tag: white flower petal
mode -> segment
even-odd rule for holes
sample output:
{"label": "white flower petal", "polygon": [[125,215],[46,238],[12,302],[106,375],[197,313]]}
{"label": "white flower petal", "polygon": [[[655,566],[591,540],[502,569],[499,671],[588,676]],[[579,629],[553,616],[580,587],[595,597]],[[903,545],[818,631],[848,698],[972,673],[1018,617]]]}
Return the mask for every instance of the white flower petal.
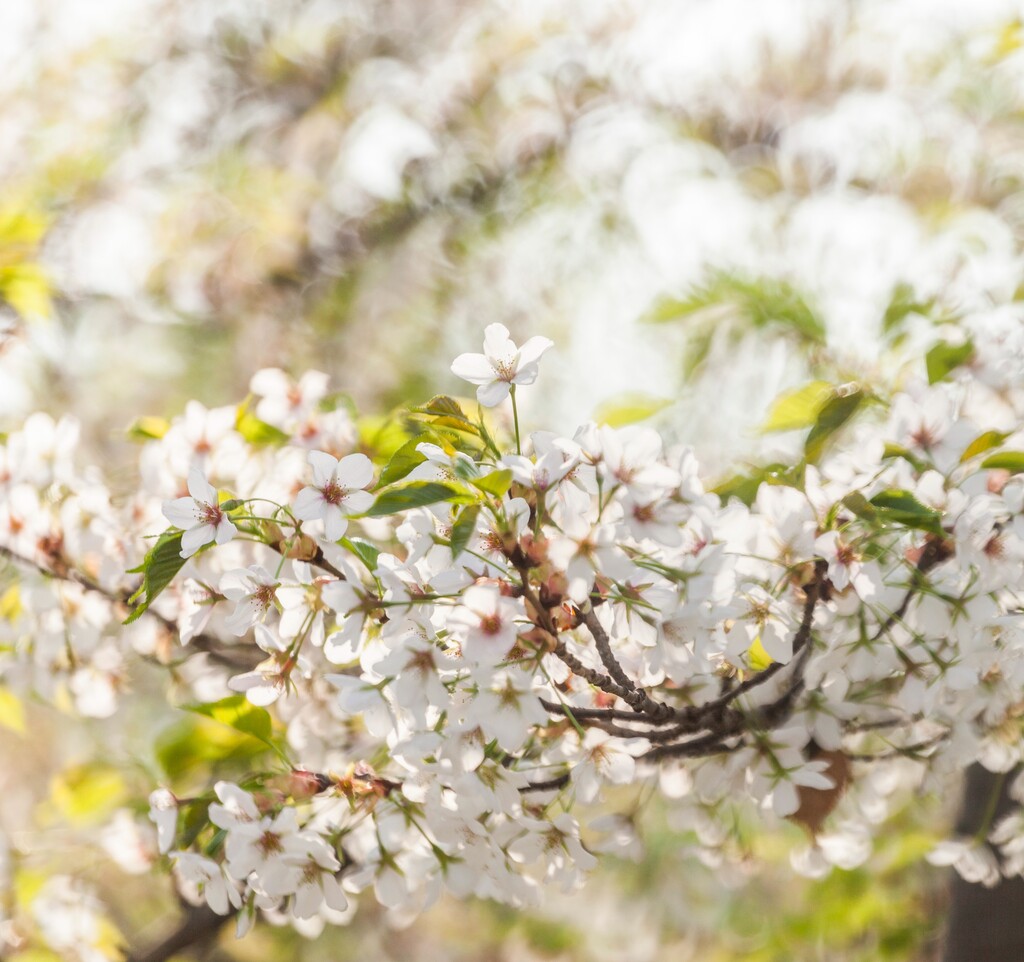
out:
{"label": "white flower petal", "polygon": [[480,404],[486,407],[493,407],[498,405],[508,397],[510,388],[508,383],[504,381],[493,381],[479,387],[477,393],[477,398]]}
{"label": "white flower petal", "polygon": [[169,522],[179,528],[186,529],[194,525],[197,520],[197,506],[194,498],[188,497],[164,502],[162,506],[162,513]]}
{"label": "white flower petal", "polygon": [[321,517],[326,503],[320,490],[313,487],[305,487],[298,493],[292,506],[295,516],[301,521],[312,521]]}
{"label": "white flower petal", "polygon": [[325,452],[313,450],[309,452],[308,461],[312,468],[315,487],[322,488],[335,478],[336,473],[339,463],[335,458]]}
{"label": "white flower petal", "polygon": [[351,491],[345,496],[343,505],[345,513],[351,515],[361,514],[369,509],[375,501],[375,496],[369,492],[360,490]]}
{"label": "white flower petal", "polygon": [[338,541],[345,533],[349,522],[338,506],[325,503],[322,512],[325,528],[325,536],[328,541]]}
{"label": "white flower petal", "polygon": [[197,502],[214,505],[218,503],[217,491],[207,480],[198,466],[193,466],[189,472],[188,481],[188,489],[190,494]]}
{"label": "white flower petal", "polygon": [[475,384],[483,384],[493,379],[495,375],[493,368],[487,357],[481,354],[465,353],[457,357],[452,363],[450,369],[456,376]]}
{"label": "white flower petal", "polygon": [[204,545],[214,540],[215,534],[215,528],[211,525],[200,525],[185,531],[182,537],[181,557],[186,558],[190,557]]}
{"label": "white flower petal", "polygon": [[341,486],[346,489],[360,489],[365,487],[373,481],[373,466],[369,458],[359,452],[342,458],[337,465],[336,476]]}
{"label": "white flower petal", "polygon": [[484,352],[487,357],[493,360],[511,361],[515,357],[517,350],[515,343],[511,340],[508,329],[502,323],[494,323],[485,327],[484,338]]}
{"label": "white flower petal", "polygon": [[543,354],[549,349],[554,346],[554,342],[547,337],[539,336],[535,336],[528,339],[522,346],[519,351],[521,365],[525,365],[532,364],[538,361]]}

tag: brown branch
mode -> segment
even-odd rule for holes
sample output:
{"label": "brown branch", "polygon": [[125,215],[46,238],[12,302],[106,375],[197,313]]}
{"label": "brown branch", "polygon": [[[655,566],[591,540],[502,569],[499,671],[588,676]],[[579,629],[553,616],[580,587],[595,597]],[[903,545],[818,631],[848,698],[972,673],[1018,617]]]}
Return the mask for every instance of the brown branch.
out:
{"label": "brown branch", "polygon": [[233,913],[229,915],[217,915],[206,904],[199,906],[189,906],[181,925],[161,942],[149,950],[138,953],[131,953],[126,956],[125,962],[165,962],[189,947],[200,945],[213,939],[224,925],[233,917]]}
{"label": "brown branch", "polygon": [[632,690],[636,690],[637,686],[624,671],[611,649],[610,640],[592,607],[583,615],[583,620],[594,640],[600,657],[609,675],[619,684],[623,687]]}
{"label": "brown branch", "polygon": [[[701,714],[705,716],[713,715],[732,703],[735,699],[761,685],[790,665],[795,665],[792,659],[789,663],[775,662],[714,700],[705,703],[699,707]],[[802,618],[793,643],[793,655],[798,656],[809,643],[815,608],[820,596],[820,584],[816,581],[806,586],[805,590],[806,594]],[[802,669],[806,660],[797,658],[795,663],[798,669]]]}
{"label": "brown branch", "polygon": [[556,790],[564,787],[570,782],[571,775],[567,772],[561,775],[545,781],[530,783],[518,789],[522,795],[531,792]]}
{"label": "brown branch", "polygon": [[[50,568],[40,562],[21,555],[0,544],[0,555],[16,566],[28,567],[45,577],[78,585],[85,590],[103,597],[113,605],[130,609],[129,599],[133,594],[126,589],[119,594],[107,589],[62,558],[54,559],[60,564]],[[262,658],[262,653],[257,651],[258,657],[254,657],[251,649],[245,646],[226,646],[214,636],[201,632],[191,639],[190,646],[209,655],[210,659],[229,668],[252,669]],[[180,630],[176,622],[149,608],[143,613],[158,622],[173,636],[179,635]]]}
{"label": "brown branch", "polygon": [[927,542],[913,570],[913,577],[916,583],[911,586],[905,594],[899,606],[893,611],[889,615],[870,640],[873,642],[878,640],[904,617],[913,598],[920,589],[922,580],[921,576],[950,556],[952,552],[948,545],[944,541],[932,540]]}
{"label": "brown branch", "polygon": [[625,673],[611,649],[611,641],[592,608],[591,609],[584,614],[584,623],[594,639],[599,655],[612,678],[630,693],[622,697],[637,714],[645,714],[655,720],[674,718],[675,709],[650,697],[646,690],[636,685]]}
{"label": "brown branch", "polygon": [[606,675],[585,665],[570,652],[563,641],[558,640],[553,652],[571,671],[591,684],[607,693],[612,694],[628,702],[629,697],[637,693],[619,685]]}
{"label": "brown branch", "polygon": [[687,757],[698,757],[736,751],[743,745],[742,741],[734,745],[725,745],[724,740],[742,734],[742,729],[740,725],[734,731],[712,732],[695,739],[675,744],[655,747],[638,758],[642,761],[655,762],[666,758]]}

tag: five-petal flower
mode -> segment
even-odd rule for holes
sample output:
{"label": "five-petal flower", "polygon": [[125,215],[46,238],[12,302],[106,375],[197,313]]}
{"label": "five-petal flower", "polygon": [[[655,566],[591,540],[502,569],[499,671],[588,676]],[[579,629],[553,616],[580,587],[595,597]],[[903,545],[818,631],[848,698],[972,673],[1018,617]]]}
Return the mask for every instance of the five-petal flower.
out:
{"label": "five-petal flower", "polygon": [[188,486],[190,496],[163,502],[162,511],[167,520],[183,530],[181,556],[187,559],[207,543],[215,542],[219,545],[229,542],[237,532],[235,525],[230,521],[220,505],[217,490],[208,482],[199,468],[195,466],[189,471]]}
{"label": "five-petal flower", "polygon": [[373,480],[373,470],[371,461],[363,454],[352,454],[338,460],[323,451],[310,451],[308,459],[313,471],[313,485],[302,489],[294,501],[294,514],[302,521],[323,520],[326,539],[336,541],[344,536],[348,523],[348,518],[366,511],[374,501],[373,495],[364,490]]}
{"label": "five-petal flower", "polygon": [[483,354],[467,353],[458,356],[451,365],[451,371],[459,377],[478,386],[477,397],[480,404],[486,407],[493,407],[501,403],[509,394],[511,385],[530,385],[536,380],[539,370],[539,359],[554,343],[544,336],[533,336],[519,348],[511,339],[507,328],[499,322],[488,326],[485,330]]}

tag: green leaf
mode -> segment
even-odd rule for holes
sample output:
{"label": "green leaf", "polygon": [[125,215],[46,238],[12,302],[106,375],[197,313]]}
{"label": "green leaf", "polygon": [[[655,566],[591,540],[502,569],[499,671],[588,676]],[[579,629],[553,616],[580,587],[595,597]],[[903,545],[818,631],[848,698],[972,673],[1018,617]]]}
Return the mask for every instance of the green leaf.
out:
{"label": "green leaf", "polygon": [[776,462],[767,465],[755,467],[747,474],[738,474],[730,477],[711,489],[724,503],[734,496],[749,507],[756,498],[759,487],[763,484],[785,486],[802,487],[805,466],[802,461],[795,465]]}
{"label": "green leaf", "polygon": [[917,470],[922,472],[928,469],[928,463],[903,446],[887,443],[884,445],[883,459],[889,459],[897,457],[903,458]]}
{"label": "green leaf", "polygon": [[861,492],[852,492],[842,498],[842,504],[846,507],[856,516],[865,520],[872,521],[877,520],[878,514],[875,508]]}
{"label": "green leaf", "polygon": [[916,298],[913,287],[905,282],[900,282],[895,286],[882,320],[882,332],[888,335],[901,326],[908,315],[915,313],[925,316],[929,315],[934,306],[934,300],[920,301]]}
{"label": "green leaf", "polygon": [[235,428],[249,444],[256,446],[281,446],[289,440],[289,435],[280,429],[261,420],[248,408],[247,403],[239,406]]}
{"label": "green leaf", "polygon": [[365,515],[369,517],[384,516],[439,502],[451,501],[466,497],[450,485],[427,481],[416,481],[406,483],[389,489],[381,493]]}
{"label": "green leaf", "polygon": [[138,441],[155,440],[162,438],[170,427],[170,422],[164,418],[152,416],[144,416],[134,421],[128,428],[126,433],[129,439]]}
{"label": "green leaf", "polygon": [[926,366],[929,384],[933,384],[944,379],[951,371],[967,362],[974,353],[974,344],[969,340],[961,344],[955,345],[948,342],[940,342],[933,346],[926,354]]}
{"label": "green leaf", "polygon": [[923,504],[909,491],[902,489],[890,489],[877,494],[869,501],[877,511],[881,520],[911,528],[923,530],[938,534],[942,533],[940,512]]}
{"label": "green leaf", "polygon": [[842,393],[836,393],[824,404],[817,417],[814,425],[806,438],[804,448],[806,460],[812,464],[821,456],[828,441],[859,409],[865,398],[864,392],[857,386]]}
{"label": "green leaf", "polygon": [[187,561],[181,555],[182,532],[167,532],[163,533],[154,546],[147,554],[140,568],[143,575],[143,584],[141,589],[145,595],[145,601],[133,610],[125,620],[123,624],[129,624],[137,620],[156,598],[171,582]]}
{"label": "green leaf", "polygon": [[712,488],[712,492],[718,495],[724,504],[732,498],[736,498],[749,507],[755,500],[758,490],[763,480],[763,474],[756,473],[752,475],[734,475]]}
{"label": "green leaf", "polygon": [[668,298],[660,300],[641,320],[650,323],[665,323],[700,314],[717,315],[722,313],[735,315],[756,329],[762,329],[772,326],[790,330],[813,344],[823,344],[825,340],[824,326],[795,288],[785,280],[767,276],[751,278],[723,271],[714,271],[702,285],[695,287],[682,298]]}
{"label": "green leaf", "polygon": [[379,486],[384,487],[400,480],[410,473],[417,466],[427,460],[425,455],[415,449],[421,443],[435,440],[432,435],[424,434],[412,438],[400,447],[392,456],[381,472]]}
{"label": "green leaf", "polygon": [[244,694],[236,694],[212,703],[190,703],[181,706],[183,710],[207,717],[255,738],[281,755],[281,750],[273,738],[271,716],[266,709],[254,705],[248,701]]}
{"label": "green leaf", "polygon": [[600,404],[594,414],[594,420],[598,423],[616,427],[620,427],[645,420],[660,412],[673,402],[669,399],[661,398],[641,392],[626,392]]}
{"label": "green leaf", "polygon": [[511,469],[500,469],[481,477],[470,479],[470,483],[480,490],[499,498],[503,497],[511,486],[513,476]]}
{"label": "green leaf", "polygon": [[1001,432],[993,430],[989,430],[976,437],[965,449],[960,458],[960,463],[964,463],[974,457],[1000,444],[1009,436],[1010,432]]}
{"label": "green leaf", "polygon": [[176,791],[186,793],[208,784],[212,772],[231,769],[240,775],[254,767],[255,759],[266,752],[265,744],[247,735],[198,714],[190,714],[179,718],[170,726],[161,731],[154,742],[154,754],[162,770]]}
{"label": "green leaf", "polygon": [[1024,472],[1024,452],[1012,451],[1004,451],[990,456],[983,461],[981,467],[984,468],[992,468],[1005,469],[1013,473],[1019,473]]}
{"label": "green leaf", "polygon": [[454,559],[465,550],[475,529],[478,516],[481,510],[479,505],[468,505],[461,512],[452,527],[450,542],[452,555]]}
{"label": "green leaf", "polygon": [[816,380],[796,390],[785,393],[776,399],[767,417],[760,430],[765,433],[798,429],[814,425],[822,409],[832,395],[835,387],[827,382]]}
{"label": "green leaf", "polygon": [[433,416],[436,423],[443,424],[474,433],[478,433],[478,428],[464,412],[456,400],[446,395],[437,395],[421,407],[413,408],[414,412]]}
{"label": "green leaf", "polygon": [[369,542],[359,538],[342,537],[341,544],[358,558],[368,569],[372,574],[376,569],[380,550]]}

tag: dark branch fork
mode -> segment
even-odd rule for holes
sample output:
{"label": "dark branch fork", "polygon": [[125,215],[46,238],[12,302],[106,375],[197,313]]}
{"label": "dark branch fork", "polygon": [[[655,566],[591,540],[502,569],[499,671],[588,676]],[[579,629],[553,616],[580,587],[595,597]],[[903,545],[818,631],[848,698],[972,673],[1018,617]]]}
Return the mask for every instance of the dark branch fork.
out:
{"label": "dark branch fork", "polygon": [[[569,651],[531,589],[526,565],[517,565],[525,596],[537,613],[537,624],[554,639],[553,653],[577,675],[599,689],[624,701],[632,709],[579,707],[542,699],[542,706],[553,715],[570,716],[578,726],[597,728],[615,737],[644,739],[652,745],[639,759],[650,763],[670,758],[700,757],[734,751],[745,744],[744,734],[775,729],[790,719],[805,688],[804,673],[812,652],[812,628],[817,604],[828,597],[827,566],[820,559],[815,565],[815,576],[804,588],[802,616],[793,638],[793,656],[789,662],[775,662],[706,703],[696,705],[674,706],[658,701],[630,678],[616,657],[610,640],[591,605],[581,619],[592,637],[607,674],[585,666]],[[944,542],[928,541],[914,568],[914,579],[897,609],[880,625],[873,639],[877,640],[903,617],[921,586],[920,578],[950,555]],[[788,669],[789,679],[781,693],[767,703],[745,708],[737,707],[737,701]],[[569,775],[528,786],[525,790],[546,790],[567,784]],[[848,730],[858,730],[855,721]]]}

